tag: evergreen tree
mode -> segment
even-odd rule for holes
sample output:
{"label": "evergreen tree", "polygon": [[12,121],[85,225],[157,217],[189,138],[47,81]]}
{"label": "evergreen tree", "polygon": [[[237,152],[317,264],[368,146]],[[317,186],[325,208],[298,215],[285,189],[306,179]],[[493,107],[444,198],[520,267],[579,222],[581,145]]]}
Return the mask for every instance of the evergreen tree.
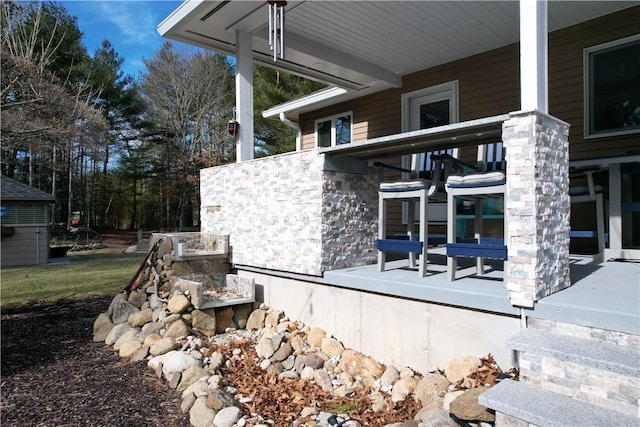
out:
{"label": "evergreen tree", "polygon": [[262,112],[274,106],[313,92],[326,86],[325,85],[268,67],[257,65],[254,68],[254,96],[255,144],[257,148],[257,156],[272,155],[295,150],[295,131],[291,128],[278,120],[262,118]]}

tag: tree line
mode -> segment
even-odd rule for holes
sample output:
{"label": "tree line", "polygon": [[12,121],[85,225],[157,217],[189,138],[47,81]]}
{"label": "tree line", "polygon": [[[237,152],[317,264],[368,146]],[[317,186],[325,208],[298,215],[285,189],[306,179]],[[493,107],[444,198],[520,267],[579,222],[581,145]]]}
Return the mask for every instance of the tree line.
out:
{"label": "tree line", "polygon": [[[235,66],[227,57],[215,52],[190,49],[167,42],[144,62],[146,70],[135,78],[122,72],[123,59],[106,38],[91,55],[86,51],[76,17],[70,15],[62,5],[54,2],[23,2],[8,0],[2,2],[1,66],[0,130],[1,136],[1,174],[55,195],[57,202],[52,213],[52,223],[65,228],[80,226],[96,229],[186,229],[199,226],[199,170],[235,161],[235,139],[227,133],[227,123],[234,117],[235,95]],[[272,106],[321,88],[321,84],[256,64],[254,68],[254,104],[256,157],[295,150],[295,131],[277,121],[263,119],[260,112]]]}

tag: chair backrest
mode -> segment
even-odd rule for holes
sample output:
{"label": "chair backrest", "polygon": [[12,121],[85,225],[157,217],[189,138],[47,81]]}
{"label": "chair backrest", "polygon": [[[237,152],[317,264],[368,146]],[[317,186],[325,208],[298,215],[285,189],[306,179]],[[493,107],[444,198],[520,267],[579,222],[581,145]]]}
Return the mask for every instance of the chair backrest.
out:
{"label": "chair backrest", "polygon": [[444,149],[421,153],[419,153],[412,155],[412,159],[411,170],[416,172],[419,177],[431,178],[437,163],[442,168],[446,166],[442,163],[435,162],[432,158],[433,155],[441,155],[446,154],[458,159],[458,148],[451,148],[449,149]]}
{"label": "chair backrest", "polygon": [[476,166],[479,172],[483,172],[504,171],[506,167],[505,149],[502,141],[478,146],[477,159],[477,164]]}

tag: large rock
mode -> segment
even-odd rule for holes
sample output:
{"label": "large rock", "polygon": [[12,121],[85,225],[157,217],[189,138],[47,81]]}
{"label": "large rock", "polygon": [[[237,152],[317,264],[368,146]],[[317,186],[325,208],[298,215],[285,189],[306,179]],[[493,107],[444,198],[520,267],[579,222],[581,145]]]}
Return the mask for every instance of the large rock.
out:
{"label": "large rock", "polygon": [[135,329],[131,329],[127,331],[117,339],[113,345],[113,349],[117,351],[119,350],[121,346],[124,342],[136,339],[142,344],[142,340],[140,340],[138,336],[139,330]]}
{"label": "large rock", "polygon": [[200,366],[200,362],[182,351],[173,350],[165,354],[154,357],[148,361],[148,366],[155,370],[161,364],[162,368],[162,372],[166,378],[171,378],[174,373],[181,373],[191,366]]}
{"label": "large rock", "polygon": [[478,396],[485,392],[487,389],[483,387],[477,387],[479,388],[470,389],[451,402],[449,411],[460,419],[470,421],[480,421],[492,423],[495,421],[495,413],[478,403]]}
{"label": "large rock", "polygon": [[234,426],[239,419],[244,415],[241,409],[235,406],[232,406],[221,409],[214,418],[213,423],[216,427],[230,427]]}
{"label": "large rock", "polygon": [[138,308],[126,301],[122,300],[115,303],[113,310],[112,321],[115,324],[121,324],[127,322],[130,316],[135,313],[140,311]]}
{"label": "large rock", "polygon": [[208,391],[207,404],[217,411],[218,411],[225,407],[237,406],[237,403],[232,395],[226,391],[215,388],[209,388]]}
{"label": "large rock", "polygon": [[267,359],[271,357],[275,353],[276,349],[275,345],[271,338],[266,336],[262,336],[258,341],[255,348],[257,356],[261,358]]}
{"label": "large rock", "polygon": [[284,342],[278,349],[271,357],[270,360],[273,362],[281,362],[288,358],[291,354],[292,353],[292,349],[291,345],[287,342]]}
{"label": "large rock", "polygon": [[413,377],[405,377],[397,381],[393,386],[392,393],[404,396],[411,394],[414,390],[419,382],[417,378]]}
{"label": "large rock", "polygon": [[214,425],[213,423],[216,413],[216,411],[207,404],[207,397],[198,397],[194,403],[189,411],[190,419],[190,424],[194,427],[210,427]]}
{"label": "large rock", "polygon": [[[443,398],[435,398],[423,405],[423,406],[414,417],[414,420],[420,422],[424,422],[431,418],[443,410]],[[448,416],[448,410],[447,412],[447,418]]]}
{"label": "large rock", "polygon": [[153,294],[148,297],[148,300],[150,304],[150,308],[154,310],[164,308],[164,303],[159,297],[154,294]]}
{"label": "large rock", "polygon": [[457,427],[460,425],[454,421],[450,416],[449,412],[445,410],[440,410],[421,423],[420,426],[425,427]]}
{"label": "large rock", "polygon": [[389,387],[393,385],[400,377],[399,371],[393,366],[388,366],[385,371],[380,378],[380,385],[383,387]]}
{"label": "large rock", "polygon": [[173,338],[167,338],[162,338],[158,340],[151,342],[149,352],[153,356],[157,356],[165,354],[177,348],[177,344]]}
{"label": "large rock", "polygon": [[141,308],[143,304],[147,299],[147,296],[145,292],[138,291],[134,291],[129,294],[128,298],[128,302],[138,308]]}
{"label": "large rock", "polygon": [[203,311],[199,310],[193,310],[192,315],[192,329],[206,336],[211,336],[215,335],[216,329],[216,318],[210,315]]}
{"label": "large rock", "polygon": [[451,360],[444,370],[444,374],[451,383],[454,384],[463,379],[467,376],[476,371],[481,364],[479,357],[468,355]]}
{"label": "large rock", "polygon": [[249,303],[240,305],[234,307],[234,315],[233,320],[235,324],[238,328],[245,329],[250,329],[246,327],[248,320],[253,308],[253,303]]}
{"label": "large rock", "polygon": [[100,313],[95,320],[93,324],[93,331],[94,335],[100,328],[107,324],[111,324],[112,323],[109,317],[106,312],[104,313]]}
{"label": "large rock", "polygon": [[93,341],[97,342],[101,342],[105,341],[105,340],[115,325],[113,323],[109,322],[110,323],[105,324],[93,334]]}
{"label": "large rock", "polygon": [[339,363],[339,367],[353,377],[358,377],[365,379],[373,380],[380,377],[384,371],[383,366],[378,362],[372,358],[350,349],[348,349],[343,352]]}
{"label": "large rock", "polygon": [[193,384],[197,381],[204,377],[208,377],[210,375],[201,366],[197,365],[198,366],[191,366],[184,370],[182,374],[180,382],[176,390],[180,392],[184,391],[188,387]]}
{"label": "large rock", "polygon": [[184,312],[191,304],[190,300],[186,296],[182,294],[174,294],[169,300],[167,306],[168,310],[172,313],[177,314]]}
{"label": "large rock", "polygon": [[316,347],[321,347],[322,341],[326,336],[326,332],[322,329],[317,327],[314,327],[308,332],[307,337],[307,342],[309,346]]}
{"label": "large rock", "polygon": [[235,328],[236,326],[233,320],[234,315],[234,311],[232,307],[225,307],[216,311],[215,316],[216,325],[215,326],[215,333],[224,333],[227,328]]}
{"label": "large rock", "polygon": [[331,358],[341,355],[344,351],[344,346],[339,341],[334,338],[325,337],[321,342],[321,351]]}
{"label": "large rock", "polygon": [[109,345],[113,345],[119,338],[127,332],[134,329],[127,323],[121,323],[114,326],[109,333],[105,339],[105,344]]}
{"label": "large rock", "polygon": [[255,309],[250,315],[245,326],[247,330],[256,330],[264,328],[265,324],[265,319],[267,314],[266,310],[260,309]]}
{"label": "large rock", "polygon": [[146,324],[152,322],[152,317],[153,311],[150,307],[141,311],[134,313],[130,316],[128,320],[129,324],[133,327],[141,327]]}
{"label": "large rock", "polygon": [[265,327],[269,328],[269,326],[273,328],[277,326],[280,320],[283,316],[283,312],[278,310],[272,310],[272,311],[268,313],[265,319]]}
{"label": "large rock", "polygon": [[162,337],[169,338],[174,338],[174,339],[187,336],[191,334],[191,330],[183,320],[179,318],[179,320],[172,322],[167,328]]}
{"label": "large rock", "polygon": [[122,301],[127,302],[127,297],[126,293],[122,292],[114,296],[108,308],[106,314],[110,317],[108,318],[112,318],[113,314],[116,304],[117,304]]}
{"label": "large rock", "polygon": [[123,358],[127,358],[133,356],[136,352],[142,348],[142,343],[136,339],[132,339],[121,344],[119,350],[119,357]]}
{"label": "large rock", "polygon": [[415,400],[419,401],[424,407],[430,401],[436,398],[444,396],[450,384],[446,377],[442,375],[434,373],[431,373],[424,376],[413,391]]}

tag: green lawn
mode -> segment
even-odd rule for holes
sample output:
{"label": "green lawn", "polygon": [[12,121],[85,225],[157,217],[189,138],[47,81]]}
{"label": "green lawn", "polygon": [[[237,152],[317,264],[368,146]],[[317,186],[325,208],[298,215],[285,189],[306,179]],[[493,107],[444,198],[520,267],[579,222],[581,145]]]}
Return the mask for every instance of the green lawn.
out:
{"label": "green lawn", "polygon": [[68,256],[71,260],[70,264],[57,265],[14,267],[8,267],[0,269],[0,306],[4,307],[41,302],[53,302],[64,299],[101,295],[113,295],[132,278],[145,258],[146,254],[106,254],[88,253],[86,254]]}

